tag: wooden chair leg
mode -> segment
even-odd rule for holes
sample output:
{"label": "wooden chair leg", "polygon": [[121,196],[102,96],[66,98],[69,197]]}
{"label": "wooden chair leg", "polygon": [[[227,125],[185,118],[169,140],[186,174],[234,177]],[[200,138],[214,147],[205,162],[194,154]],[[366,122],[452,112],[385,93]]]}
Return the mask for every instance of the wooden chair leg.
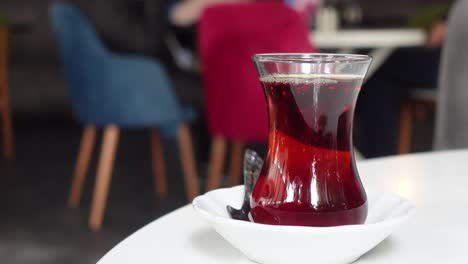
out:
{"label": "wooden chair leg", "polygon": [[155,191],[159,196],[159,197],[163,199],[167,197],[167,183],[165,170],[164,153],[159,131],[156,129],[152,129],[150,133],[151,141],[151,145],[152,165],[155,183]]}
{"label": "wooden chair leg", "polygon": [[195,162],[193,151],[193,147],[191,133],[189,126],[185,124],[181,124],[178,129],[178,136],[179,148],[181,156],[181,160],[182,166],[185,182],[186,193],[187,197],[190,201],[198,195],[199,195],[199,188],[198,175]]}
{"label": "wooden chair leg", "polygon": [[213,137],[210,153],[210,158],[208,166],[206,191],[209,191],[218,188],[221,184],[222,175],[224,164],[225,157],[226,153],[226,140],[221,137]]}
{"label": "wooden chair leg", "polygon": [[229,177],[228,179],[229,181],[229,185],[232,186],[238,185],[241,183],[242,163],[243,158],[244,144],[241,142],[233,142],[232,145],[230,161]]}
{"label": "wooden chair leg", "polygon": [[70,192],[68,202],[69,207],[74,208],[78,207],[81,197],[83,187],[88,170],[89,166],[89,162],[91,157],[95,142],[96,134],[96,127],[93,125],[89,125],[85,127],[83,132],[78,156],[75,168]]}
{"label": "wooden chair leg", "polygon": [[13,160],[14,156],[14,143],[10,107],[9,103],[8,82],[8,66],[9,34],[8,30],[3,26],[0,30],[0,107],[1,117],[2,121],[0,125],[2,127],[3,141],[3,153],[6,160]]}
{"label": "wooden chair leg", "polygon": [[101,228],[106,202],[113,166],[113,164],[117,147],[119,135],[119,128],[114,125],[109,125],[104,130],[103,140],[101,150],[100,158],[97,173],[93,199],[89,221],[89,226],[93,231],[97,231]]}
{"label": "wooden chair leg", "polygon": [[13,160],[14,156],[14,145],[13,132],[11,116],[10,108],[9,103],[9,98],[7,89],[7,85],[8,85],[6,80],[2,80],[0,97],[1,99],[0,104],[1,108],[0,109],[2,122],[1,127],[2,127],[3,143],[3,152],[5,160]]}
{"label": "wooden chair leg", "polygon": [[412,110],[411,103],[407,102],[404,102],[401,107],[400,114],[399,137],[399,146],[398,153],[401,154],[405,154],[410,152],[411,148],[412,126]]}
{"label": "wooden chair leg", "polygon": [[423,102],[418,102],[415,106],[414,113],[415,119],[420,122],[425,120],[428,118],[429,112],[431,108],[432,103],[431,102],[421,101]]}
{"label": "wooden chair leg", "polygon": [[3,132],[4,155],[5,159],[10,161],[14,159],[14,144],[12,124],[10,111],[8,106],[5,106],[2,112],[2,127],[3,129],[2,134]]}

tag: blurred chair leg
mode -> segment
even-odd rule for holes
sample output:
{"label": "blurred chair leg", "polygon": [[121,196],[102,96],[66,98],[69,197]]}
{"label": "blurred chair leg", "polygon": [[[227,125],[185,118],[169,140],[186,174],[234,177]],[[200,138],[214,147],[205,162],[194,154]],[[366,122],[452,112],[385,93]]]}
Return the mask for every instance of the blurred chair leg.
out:
{"label": "blurred chair leg", "polygon": [[221,185],[221,181],[224,164],[225,157],[226,151],[226,140],[221,137],[213,137],[210,153],[210,158],[208,167],[206,191],[209,191],[217,188]]}
{"label": "blurred chair leg", "polygon": [[97,231],[101,228],[106,202],[113,166],[113,164],[117,147],[119,135],[119,128],[114,125],[109,125],[104,130],[103,140],[101,150],[100,158],[97,173],[93,199],[89,221],[89,226],[93,231]]}
{"label": "blurred chair leg", "polygon": [[421,101],[416,104],[415,107],[414,111],[415,119],[420,122],[426,120],[428,117],[429,113],[432,109],[434,105],[434,102],[426,101]]}
{"label": "blurred chair leg", "polygon": [[239,185],[241,182],[241,177],[242,165],[244,146],[243,142],[233,142],[232,145],[230,161],[229,178],[228,177],[229,183],[229,185],[232,186]]}
{"label": "blurred chair leg", "polygon": [[3,153],[6,160],[13,160],[14,156],[14,144],[12,124],[10,108],[9,103],[9,98],[7,88],[7,81],[4,77],[1,84],[0,98],[1,98],[0,104],[1,108],[0,107],[2,121],[3,147]]}
{"label": "blurred chair leg", "polygon": [[153,172],[155,183],[155,190],[159,197],[163,199],[167,197],[167,183],[165,169],[165,164],[164,153],[161,140],[159,131],[156,129],[152,129],[150,133],[151,141],[151,146],[152,164]]}
{"label": "blurred chair leg", "polygon": [[14,156],[14,143],[10,107],[9,103],[8,82],[8,65],[9,35],[8,31],[4,26],[0,30],[0,97],[0,109],[2,122],[1,123],[3,138],[3,153],[6,160],[13,160]]}
{"label": "blurred chair leg", "polygon": [[407,102],[404,102],[401,107],[400,114],[399,137],[399,146],[398,153],[401,154],[405,154],[410,152],[411,148],[412,126],[412,110],[411,103]]}
{"label": "blurred chair leg", "polygon": [[199,188],[198,175],[195,162],[193,151],[193,147],[190,128],[187,124],[181,124],[178,129],[178,140],[182,166],[185,182],[186,193],[187,197],[190,201],[198,195],[199,195]]}
{"label": "blurred chair leg", "polygon": [[68,202],[69,207],[74,208],[78,207],[81,198],[83,186],[86,178],[89,166],[89,162],[91,157],[95,142],[96,134],[96,127],[93,125],[87,125],[84,130],[82,136],[78,157],[76,163],[70,192]]}

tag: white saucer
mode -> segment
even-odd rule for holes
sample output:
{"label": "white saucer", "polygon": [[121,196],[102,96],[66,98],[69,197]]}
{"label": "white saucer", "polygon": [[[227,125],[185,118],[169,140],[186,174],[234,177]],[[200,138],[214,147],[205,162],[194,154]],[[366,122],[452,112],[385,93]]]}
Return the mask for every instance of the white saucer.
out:
{"label": "white saucer", "polygon": [[368,216],[364,225],[352,225],[332,227],[310,227],[265,225],[231,219],[226,210],[226,205],[230,205],[236,208],[240,208],[244,191],[243,185],[231,188],[217,189],[195,198],[192,204],[196,212],[201,216],[226,240],[251,260],[263,264],[295,264],[303,263],[326,264],[351,263],[385,239],[395,229],[407,219],[414,208],[409,201],[394,194],[370,189],[366,190],[369,206]]}

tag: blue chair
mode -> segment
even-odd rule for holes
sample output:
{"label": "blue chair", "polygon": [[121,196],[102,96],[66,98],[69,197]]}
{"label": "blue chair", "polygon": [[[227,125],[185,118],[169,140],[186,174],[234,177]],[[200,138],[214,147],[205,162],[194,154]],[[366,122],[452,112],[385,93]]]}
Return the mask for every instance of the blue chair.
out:
{"label": "blue chair", "polygon": [[178,138],[187,196],[190,200],[199,194],[198,179],[194,160],[190,129],[186,123],[195,118],[194,112],[179,105],[173,93],[170,81],[160,61],[137,56],[123,56],[112,53],[104,47],[88,20],[73,6],[63,3],[53,3],[49,11],[52,24],[65,68],[65,73],[73,108],[80,122],[85,125],[69,198],[69,207],[78,207],[96,135],[96,127],[103,127],[104,133],[89,223],[90,227],[94,230],[100,229],[104,212],[120,128],[151,128],[151,146],[153,158],[153,169],[155,176],[155,188],[157,193],[164,197],[167,193],[163,154],[160,135]]}

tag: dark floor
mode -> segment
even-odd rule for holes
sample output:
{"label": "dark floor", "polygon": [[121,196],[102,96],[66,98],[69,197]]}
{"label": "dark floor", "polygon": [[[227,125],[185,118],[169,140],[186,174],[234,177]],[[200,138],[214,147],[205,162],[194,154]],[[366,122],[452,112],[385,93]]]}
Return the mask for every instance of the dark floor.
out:
{"label": "dark floor", "polygon": [[[67,209],[66,201],[80,138],[80,129],[71,118],[40,118],[16,119],[15,125],[16,147],[17,152],[15,161],[7,162],[0,160],[0,264],[42,264],[90,264],[95,262],[117,243],[145,224],[187,203],[185,197],[176,144],[174,140],[165,140],[166,160],[169,189],[169,197],[161,202],[154,193],[147,131],[124,131],[121,135],[102,232],[94,233],[88,230],[87,221],[95,172],[97,153],[94,153],[94,159],[88,176],[81,206],[77,209]],[[418,134],[413,145],[413,150],[420,151],[429,150],[432,133],[432,121],[416,125],[414,133]],[[196,145],[200,174],[203,178],[208,149],[207,141],[195,126],[193,137]],[[264,146],[252,146],[258,151],[264,154]]]}
{"label": "dark floor", "polygon": [[[168,212],[186,204],[181,174],[178,164],[178,151],[166,151],[166,158],[169,188],[169,197],[164,201],[159,201],[153,191],[150,157],[146,131],[128,131],[122,133],[109,195],[106,213],[102,231],[98,233],[89,232],[87,222],[93,184],[97,152],[94,153],[94,160],[87,179],[84,196],[79,209],[67,209],[66,201],[80,137],[80,128],[72,122],[62,118],[45,121],[41,120],[18,121],[15,125],[16,145],[17,154],[14,162],[0,161],[0,213],[0,263],[22,263],[79,264],[94,263],[118,242],[147,223]],[[174,142],[168,139],[164,143],[167,150],[173,150]]]}

